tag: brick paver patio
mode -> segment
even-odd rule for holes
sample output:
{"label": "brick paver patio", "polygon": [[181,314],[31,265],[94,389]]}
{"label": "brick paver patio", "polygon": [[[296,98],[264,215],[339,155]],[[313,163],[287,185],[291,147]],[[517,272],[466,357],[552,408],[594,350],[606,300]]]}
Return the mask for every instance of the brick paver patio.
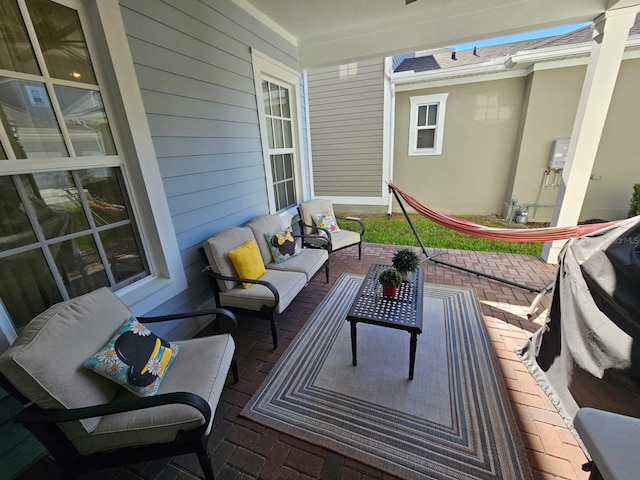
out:
{"label": "brick paver patio", "polygon": [[[345,272],[365,274],[371,263],[389,263],[396,247],[371,244],[363,246],[363,258],[359,262],[354,248],[331,254],[331,283],[325,284],[324,275],[319,275],[304,289],[278,321],[279,348],[273,351],[268,322],[250,318],[240,318],[240,332],[236,340],[241,379],[237,385],[229,381],[216,414],[216,422],[209,447],[212,454],[217,480],[243,479],[338,480],[392,479],[393,477],[324,449],[259,425],[239,416],[239,412],[266,377],[272,367],[340,275]],[[513,352],[514,347],[522,343],[540,327],[542,320],[535,315],[530,321],[526,314],[535,295],[522,289],[425,261],[423,265],[425,282],[461,286],[474,289],[481,304],[485,321],[501,370],[534,476],[538,480],[563,479],[578,480],[587,479],[589,474],[582,469],[587,460],[554,407]],[[533,256],[461,251],[449,251],[437,259],[460,265],[531,286],[542,287],[554,279],[556,268]],[[201,472],[194,454],[85,475],[85,479],[136,480],[187,480],[197,478],[187,472]],[[24,474],[20,480],[37,478],[56,479],[61,478],[58,468],[45,458]],[[540,311],[548,305],[548,294],[542,304]]]}

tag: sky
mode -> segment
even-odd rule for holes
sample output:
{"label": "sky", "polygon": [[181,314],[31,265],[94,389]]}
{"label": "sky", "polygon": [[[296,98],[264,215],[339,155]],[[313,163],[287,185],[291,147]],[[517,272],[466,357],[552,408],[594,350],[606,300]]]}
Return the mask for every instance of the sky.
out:
{"label": "sky", "polygon": [[545,37],[563,34],[581,28],[590,24],[590,22],[570,25],[517,34],[479,41],[460,44],[453,46],[458,51],[470,49],[474,47],[479,47],[514,42],[518,41]]}

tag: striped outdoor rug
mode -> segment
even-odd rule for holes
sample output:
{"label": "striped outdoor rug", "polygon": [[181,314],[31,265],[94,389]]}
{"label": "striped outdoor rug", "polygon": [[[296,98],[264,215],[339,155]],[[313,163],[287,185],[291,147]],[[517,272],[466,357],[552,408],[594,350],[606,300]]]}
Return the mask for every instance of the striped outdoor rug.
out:
{"label": "striped outdoor rug", "polygon": [[404,479],[530,479],[531,473],[500,377],[496,373],[496,364],[474,294],[471,290],[427,284],[424,289],[424,319],[423,334],[419,335],[414,380],[408,381],[409,333],[401,331],[358,323],[358,366],[352,367],[349,325],[345,317],[362,280],[360,276],[344,274],[318,307],[241,414],[252,420],[333,451]]}

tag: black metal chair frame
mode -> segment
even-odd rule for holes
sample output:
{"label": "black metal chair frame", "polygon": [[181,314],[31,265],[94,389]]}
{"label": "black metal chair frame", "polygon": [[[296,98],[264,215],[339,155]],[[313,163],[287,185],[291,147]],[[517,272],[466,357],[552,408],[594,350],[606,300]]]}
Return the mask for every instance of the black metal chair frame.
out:
{"label": "black metal chair frame", "polygon": [[[273,306],[263,305],[260,310],[254,310],[231,306],[221,306],[238,314],[256,317],[265,319],[269,321],[274,349],[277,349],[278,345],[275,308],[279,303],[280,297],[276,287],[272,283],[262,280],[257,280],[231,276],[225,276],[212,270],[203,248],[199,246],[198,250],[207,265],[203,271],[207,278],[209,284],[214,296],[215,304],[220,306],[220,288],[217,280],[257,284],[267,287],[273,295],[274,299]],[[324,267],[326,275],[326,283],[329,283],[329,259],[327,259],[321,268],[314,273],[312,280]],[[310,236],[300,235],[292,235],[296,238],[301,238],[304,247],[304,238]],[[327,241],[327,251],[329,246],[328,240],[323,237],[317,237]]]}
{"label": "black metal chair frame", "polygon": [[[210,435],[204,435],[212,416],[211,409],[206,400],[195,394],[187,392],[175,392],[123,401],[117,401],[88,407],[71,409],[43,409],[32,403],[18,391],[16,387],[0,373],[0,386],[26,406],[12,419],[28,429],[45,447],[62,470],[65,479],[74,479],[76,474],[189,453],[196,453],[206,480],[214,480],[211,456],[207,450],[207,443]],[[188,405],[199,411],[205,417],[202,427],[188,431],[180,431],[173,442],[150,444],[84,455],[79,452],[58,426],[59,423],[149,408],[169,404],[183,404]],[[216,315],[214,335],[225,333],[221,328],[220,316],[224,316],[232,322],[232,334],[237,330],[237,322],[233,313],[225,309],[216,308],[205,310],[153,317],[136,317],[142,324],[212,315]],[[239,381],[237,362],[234,356],[231,365],[231,370],[235,384]]]}
{"label": "black metal chair frame", "polygon": [[[312,237],[316,238],[322,234],[326,234],[330,246],[329,253],[352,247],[356,245],[358,246],[358,259],[361,260],[362,248],[362,241],[366,228],[364,223],[359,217],[345,216],[347,217],[339,216],[335,216],[336,219],[358,223],[360,228],[360,232],[355,232],[360,234],[360,242],[348,245],[335,249],[333,247],[333,243],[331,239],[331,233],[315,225],[310,225],[303,222],[303,217],[299,207],[298,206],[299,227],[302,232],[306,231],[304,227],[317,231],[319,235],[313,235]],[[304,242],[303,246],[310,248],[323,248],[316,245]]]}

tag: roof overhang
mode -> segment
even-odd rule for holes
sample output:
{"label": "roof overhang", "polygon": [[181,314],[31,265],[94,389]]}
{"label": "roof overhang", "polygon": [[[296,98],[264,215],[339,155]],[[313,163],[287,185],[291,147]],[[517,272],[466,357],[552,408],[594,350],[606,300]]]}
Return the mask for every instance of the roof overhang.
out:
{"label": "roof overhang", "polygon": [[239,6],[297,46],[301,68],[316,66],[347,63],[363,59],[421,50],[544,28],[594,20],[614,3],[627,2],[637,3],[637,0],[524,0],[419,0],[405,6],[405,0],[324,0],[320,2],[313,0],[232,0]]}
{"label": "roof overhang", "polygon": [[[396,73],[389,73],[389,77],[396,91],[416,90],[422,88],[431,88],[439,86],[485,81],[526,76],[533,71],[567,67],[587,64],[590,56],[592,46],[591,42],[584,42],[574,45],[560,46],[517,52],[510,56],[495,58],[483,63],[430,71],[418,72],[408,71]],[[640,58],[640,35],[636,35],[628,39],[623,60]]]}

